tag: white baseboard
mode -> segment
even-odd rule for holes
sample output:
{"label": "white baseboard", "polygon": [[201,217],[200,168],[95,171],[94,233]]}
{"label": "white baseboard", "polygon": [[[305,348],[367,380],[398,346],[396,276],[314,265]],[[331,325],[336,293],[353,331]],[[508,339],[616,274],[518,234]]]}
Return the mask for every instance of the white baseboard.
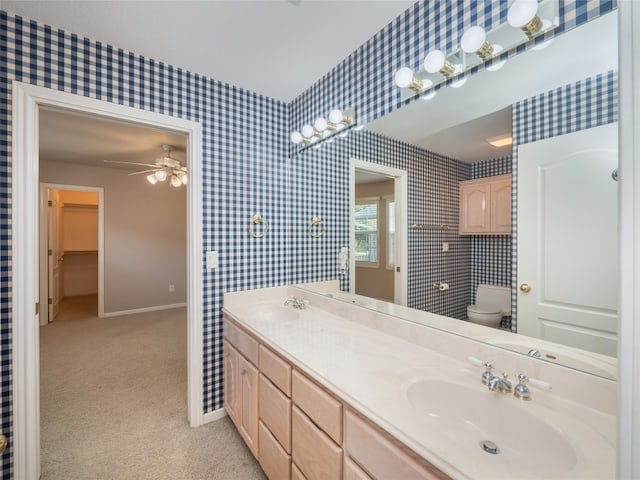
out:
{"label": "white baseboard", "polygon": [[216,421],[227,416],[227,412],[224,408],[220,408],[220,409],[205,413],[203,416],[203,424],[205,424]]}
{"label": "white baseboard", "polygon": [[127,315],[141,313],[156,311],[178,308],[187,306],[186,301],[181,303],[171,304],[167,305],[163,305],[127,310],[111,312],[106,312],[100,316],[101,318]]}

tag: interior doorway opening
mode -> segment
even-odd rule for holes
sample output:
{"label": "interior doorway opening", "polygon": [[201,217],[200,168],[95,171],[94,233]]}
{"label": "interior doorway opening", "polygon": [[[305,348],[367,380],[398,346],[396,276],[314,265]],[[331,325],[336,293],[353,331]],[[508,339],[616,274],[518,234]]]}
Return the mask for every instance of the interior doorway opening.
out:
{"label": "interior doorway opening", "polygon": [[407,171],[369,162],[352,159],[350,181],[350,243],[351,247],[350,284],[350,292],[402,305],[407,305]]}
{"label": "interior doorway opening", "polygon": [[95,314],[102,317],[104,313],[103,285],[104,257],[103,251],[104,245],[104,189],[97,187],[40,183],[40,243],[39,288],[41,303],[47,305],[40,316],[40,326],[53,322],[58,315],[62,301],[65,297],[86,296],[91,295],[96,297]]}

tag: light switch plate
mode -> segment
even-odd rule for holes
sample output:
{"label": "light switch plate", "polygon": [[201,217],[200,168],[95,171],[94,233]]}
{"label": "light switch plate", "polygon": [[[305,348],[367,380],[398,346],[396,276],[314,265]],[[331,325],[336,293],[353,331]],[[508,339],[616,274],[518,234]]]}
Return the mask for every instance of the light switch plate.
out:
{"label": "light switch plate", "polygon": [[218,268],[218,252],[216,251],[208,251],[206,254],[206,269],[210,269],[209,270]]}
{"label": "light switch plate", "polygon": [[443,242],[442,245],[442,251],[444,252],[448,252],[449,250],[449,243],[447,242]]}

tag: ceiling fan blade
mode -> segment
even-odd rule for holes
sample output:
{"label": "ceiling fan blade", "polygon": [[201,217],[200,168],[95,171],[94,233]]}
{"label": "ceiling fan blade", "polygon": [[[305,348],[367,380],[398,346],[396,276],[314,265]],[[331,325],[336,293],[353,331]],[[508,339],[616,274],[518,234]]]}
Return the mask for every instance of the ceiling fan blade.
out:
{"label": "ceiling fan blade", "polygon": [[157,167],[157,165],[151,164],[142,163],[134,162],[117,161],[109,160],[103,160],[103,162],[108,163],[118,164],[129,165],[133,165],[149,167]]}
{"label": "ceiling fan blade", "polygon": [[129,173],[128,176],[130,176],[142,174],[153,172],[157,172],[159,170],[157,169],[149,169],[151,170],[147,170],[135,172]]}

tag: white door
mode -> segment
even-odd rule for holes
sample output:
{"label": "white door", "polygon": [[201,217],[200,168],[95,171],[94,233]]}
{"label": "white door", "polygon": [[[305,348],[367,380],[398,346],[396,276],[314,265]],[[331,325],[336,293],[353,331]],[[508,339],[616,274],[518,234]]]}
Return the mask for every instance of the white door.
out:
{"label": "white door", "polygon": [[520,146],[518,152],[518,256],[517,325],[519,333],[612,356],[616,356],[616,339],[618,292],[618,183],[611,177],[618,164],[617,140],[618,124],[614,123]]}
{"label": "white door", "polygon": [[62,222],[63,216],[59,190],[50,190],[50,204],[48,210],[48,299],[49,303],[48,314],[49,322],[52,322],[58,314],[61,298],[62,300],[62,264],[63,260],[62,237]]}

